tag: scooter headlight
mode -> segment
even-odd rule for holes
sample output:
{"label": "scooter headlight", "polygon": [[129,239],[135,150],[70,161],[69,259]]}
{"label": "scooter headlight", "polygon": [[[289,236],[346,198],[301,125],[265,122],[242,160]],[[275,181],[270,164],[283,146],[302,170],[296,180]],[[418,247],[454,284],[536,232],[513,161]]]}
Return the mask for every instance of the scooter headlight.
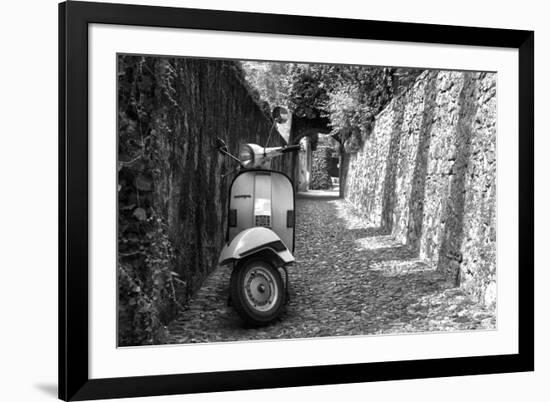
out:
{"label": "scooter headlight", "polygon": [[243,144],[240,148],[239,153],[239,159],[243,165],[244,166],[249,166],[253,165],[254,161],[254,152],[252,148],[248,145],[247,144]]}

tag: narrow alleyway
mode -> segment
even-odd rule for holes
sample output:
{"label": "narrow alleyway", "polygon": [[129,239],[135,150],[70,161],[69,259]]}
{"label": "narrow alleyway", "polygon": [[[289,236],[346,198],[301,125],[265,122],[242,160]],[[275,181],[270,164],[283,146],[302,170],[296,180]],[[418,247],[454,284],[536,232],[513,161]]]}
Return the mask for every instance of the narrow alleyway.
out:
{"label": "narrow alleyway", "polygon": [[298,196],[296,203],[297,217],[296,246],[295,255],[297,262],[289,268],[290,278],[290,300],[280,318],[266,327],[258,328],[245,328],[233,308],[227,306],[230,269],[221,267],[211,274],[183,312],[169,327],[170,343],[211,342],[257,339],[296,338],[326,336],[482,329],[497,327],[493,311],[489,312],[475,303],[461,289],[451,287],[438,273],[416,258],[404,247],[374,228],[368,228],[350,211],[345,201],[337,198],[337,192],[311,191]]}

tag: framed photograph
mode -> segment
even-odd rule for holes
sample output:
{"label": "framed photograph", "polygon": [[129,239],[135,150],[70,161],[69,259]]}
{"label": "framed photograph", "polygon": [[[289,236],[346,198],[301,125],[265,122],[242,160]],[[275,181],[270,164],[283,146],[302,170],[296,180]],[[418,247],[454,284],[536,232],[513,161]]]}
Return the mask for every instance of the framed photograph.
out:
{"label": "framed photograph", "polygon": [[59,4],[59,397],[65,401],[527,371],[534,370],[534,277],[533,244],[534,32],[527,31],[69,1]]}

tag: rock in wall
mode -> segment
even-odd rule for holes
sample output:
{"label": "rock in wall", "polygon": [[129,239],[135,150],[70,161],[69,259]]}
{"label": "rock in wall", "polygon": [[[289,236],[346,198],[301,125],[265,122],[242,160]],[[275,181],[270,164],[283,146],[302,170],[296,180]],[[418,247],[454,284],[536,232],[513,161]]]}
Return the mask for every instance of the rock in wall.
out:
{"label": "rock in wall", "polygon": [[480,300],[489,305],[496,302],[496,234],[495,230],[496,192],[496,76],[492,73],[459,72],[447,71],[426,71],[417,78],[413,86],[401,96],[395,99],[377,116],[373,130],[365,141],[360,151],[348,156],[344,195],[355,208],[363,213],[369,223],[391,234],[443,273],[456,284],[464,287]]}
{"label": "rock in wall", "polygon": [[[272,127],[272,119],[251,95],[238,66],[230,61],[200,59],[129,56],[119,57],[119,159],[122,167],[119,173],[119,207],[125,209],[119,215],[119,249],[124,251],[123,255],[133,256],[148,252],[152,245],[152,231],[160,225],[166,228],[167,238],[158,241],[168,242],[174,254],[169,259],[170,269],[179,275],[180,283],[184,283],[183,300],[192,294],[216,265],[226,232],[227,194],[236,164],[216,151],[216,137],[226,141],[231,153],[238,154],[238,145],[248,142],[264,144]],[[134,259],[128,262],[137,272],[147,272],[152,268],[146,261],[157,261],[160,257],[155,255],[142,260]],[[289,155],[271,165],[273,169],[290,172]],[[283,145],[283,140],[274,132],[269,146]],[[129,246],[128,237],[137,238],[134,246]],[[145,224],[153,221],[159,225]]]}

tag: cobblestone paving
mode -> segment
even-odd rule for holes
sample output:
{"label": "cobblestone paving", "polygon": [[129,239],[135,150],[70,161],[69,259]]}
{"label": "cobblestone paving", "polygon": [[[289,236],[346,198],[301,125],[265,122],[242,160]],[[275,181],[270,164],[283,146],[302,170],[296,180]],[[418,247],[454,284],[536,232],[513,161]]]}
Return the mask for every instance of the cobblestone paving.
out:
{"label": "cobblestone paving", "polygon": [[360,220],[351,213],[344,201],[336,197],[336,192],[309,192],[297,198],[296,264],[289,268],[290,280],[290,300],[280,318],[266,327],[258,328],[246,328],[233,309],[227,306],[230,269],[222,267],[215,270],[208,278],[187,307],[169,327],[169,343],[233,341],[256,339],[298,338],[325,336],[471,330],[496,328],[495,311],[489,311],[478,305],[459,288],[454,288],[424,262],[412,256],[409,250],[375,228],[365,227]]}

